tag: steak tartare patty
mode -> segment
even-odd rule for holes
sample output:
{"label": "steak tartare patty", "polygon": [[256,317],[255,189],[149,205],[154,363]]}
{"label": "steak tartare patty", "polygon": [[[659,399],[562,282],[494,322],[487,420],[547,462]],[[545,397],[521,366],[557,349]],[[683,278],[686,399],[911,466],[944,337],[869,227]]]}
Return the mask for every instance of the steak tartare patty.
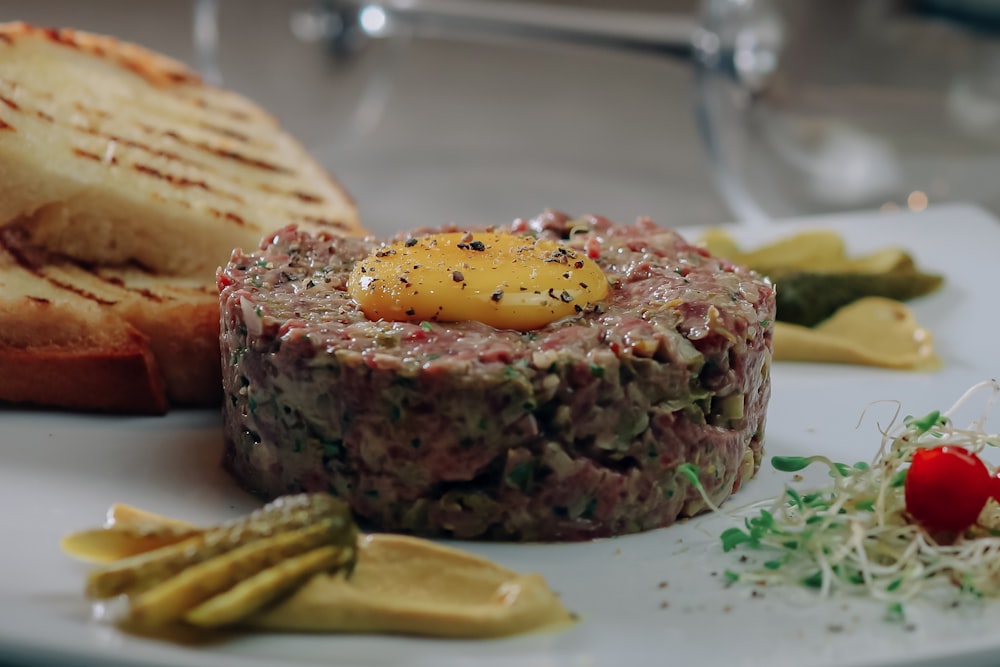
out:
{"label": "steak tartare patty", "polygon": [[414,323],[368,320],[346,291],[351,268],[380,244],[374,239],[315,237],[286,227],[249,254],[237,250],[220,275],[226,467],[243,487],[268,499],[287,493],[327,491],[348,501],[358,518],[381,530],[454,537],[523,540],[580,540],[663,527],[705,509],[699,494],[678,467],[695,464],[708,496],[721,503],[759,468],[770,384],[771,341],[775,307],[773,286],[756,273],[714,257],[647,219],[621,226],[599,217],[577,219],[551,211],[531,221],[516,220],[509,231],[557,240],[585,253],[600,265],[611,284],[608,297],[597,307],[531,331],[500,330],[475,321]]}

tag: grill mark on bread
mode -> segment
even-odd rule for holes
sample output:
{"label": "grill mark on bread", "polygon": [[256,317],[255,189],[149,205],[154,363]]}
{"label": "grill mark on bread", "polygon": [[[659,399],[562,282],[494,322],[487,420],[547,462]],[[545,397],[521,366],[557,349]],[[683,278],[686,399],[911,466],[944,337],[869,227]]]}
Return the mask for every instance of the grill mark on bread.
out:
{"label": "grill mark on bread", "polygon": [[[161,130],[145,123],[137,123],[136,127],[148,134],[167,137],[182,145],[193,148],[227,159],[234,160],[242,164],[268,171],[294,176],[294,170],[257,158],[250,157],[235,151],[219,148],[207,143],[187,138],[173,130]],[[124,138],[114,134],[103,132],[94,128],[87,128],[76,125],[70,126],[90,134],[118,142],[124,145],[142,150],[151,154],[188,163],[208,171],[214,170],[208,165],[171,151],[151,147],[139,141]],[[78,102],[73,105],[81,113],[94,115],[104,119],[111,119],[112,115],[101,109],[85,106]]]}
{"label": "grill mark on bread", "polygon": [[174,186],[184,188],[192,187],[199,188],[214,194],[231,200],[241,204],[245,203],[244,199],[232,193],[219,190],[203,180],[192,179],[161,171],[153,167],[139,163],[133,163],[132,168],[136,171],[158,179],[164,180]]}
{"label": "grill mark on bread", "polygon": [[204,122],[197,124],[204,129],[217,134],[249,144],[252,140],[250,136],[232,129]]}
{"label": "grill mark on bread", "polygon": [[[180,144],[222,157],[238,161],[246,165],[284,174],[294,175],[293,170],[259,159],[246,156],[237,152],[218,148],[207,143],[190,139],[173,130],[161,130],[146,123],[136,123],[135,127],[148,134],[167,137]],[[211,172],[212,168],[205,164],[168,150],[155,148],[136,140],[125,138],[115,134],[104,132],[95,128],[72,124],[67,126],[92,135],[115,141],[123,145],[138,149],[153,155],[188,163]],[[102,109],[85,105],[76,101],[73,106],[79,112],[106,120],[114,119],[112,114]]]}
{"label": "grill mark on bread", "polygon": [[[120,299],[106,298],[84,289],[73,283],[56,277],[46,273],[45,267],[51,265],[49,256],[31,258],[22,248],[22,230],[11,228],[0,233],[0,248],[8,253],[19,266],[55,287],[66,290],[101,305],[110,306],[119,303]],[[98,266],[61,257],[60,262],[86,273],[100,281],[123,291],[138,295],[145,299],[155,303],[161,303],[174,298],[168,295],[162,295],[144,287],[129,286],[118,276],[102,274]],[[130,267],[147,275],[154,275],[146,268],[132,261]],[[51,303],[49,299],[28,295],[27,298],[39,303]],[[200,286],[190,289],[199,293],[206,291]]]}
{"label": "grill mark on bread", "polygon": [[146,299],[156,303],[162,303],[165,299],[160,295],[146,288],[132,287],[128,286],[122,279],[116,276],[107,276],[95,271],[88,271],[96,277],[106,283],[126,291],[140,295]]}
{"label": "grill mark on bread", "polygon": [[[0,101],[9,108],[14,111],[20,112],[20,105],[8,97],[0,95]],[[14,130],[15,128],[3,119],[0,119],[0,130]]]}
{"label": "grill mark on bread", "polygon": [[[220,158],[236,161],[243,165],[269,172],[292,176],[297,175],[294,170],[279,164],[260,158],[253,157],[234,150],[222,148],[203,141],[192,139],[181,134],[174,130],[163,130],[147,123],[137,122],[133,126],[147,134],[169,138],[180,144]],[[121,144],[164,158],[185,162],[209,172],[216,171],[207,164],[165,149],[155,148],[140,141],[126,138],[94,128],[74,123],[59,123],[64,126],[99,137],[115,141]],[[84,115],[106,120],[115,120],[114,114],[100,108],[86,105],[79,101],[75,101],[72,106],[77,111]],[[7,95],[0,95],[0,102],[14,110],[21,111],[21,105]],[[322,199],[308,193],[288,193],[310,203],[322,203]],[[33,97],[52,100],[51,96],[34,89],[24,89],[22,85],[20,88]],[[39,108],[33,111],[40,118],[49,122],[58,122],[54,117]],[[19,87],[15,82],[0,78],[0,84],[12,91]],[[244,135],[239,135],[248,143],[250,139]]]}
{"label": "grill mark on bread", "polygon": [[[210,173],[217,173],[216,169],[210,165],[175,152],[148,146],[140,141],[136,141],[105,132],[88,128],[83,131],[95,136],[117,142],[123,146],[137,149],[146,153],[171,160],[175,160]],[[303,201],[312,204],[323,204],[324,198],[305,192],[290,192],[278,189],[263,183],[258,187],[266,192],[294,196]],[[291,174],[282,167],[258,161],[241,155],[238,161],[270,171]],[[206,144],[178,141],[187,146],[194,146],[219,155],[219,151]],[[223,157],[233,157],[233,155],[226,155]]]}
{"label": "grill mark on bread", "polygon": [[92,115],[105,120],[112,118],[112,115],[108,112],[102,109],[95,107],[89,107],[78,101],[73,103],[73,108],[82,113],[88,115]]}
{"label": "grill mark on bread", "polygon": [[295,175],[294,170],[265,160],[248,156],[239,152],[214,146],[208,143],[187,138],[173,130],[160,130],[147,124],[140,124],[141,129],[149,133],[157,134],[168,137],[184,145],[196,148],[223,158],[233,160],[245,165],[256,167],[263,170],[288,175]]}
{"label": "grill mark on bread", "polygon": [[[214,167],[172,151],[155,148],[145,143],[93,128],[70,123],[62,123],[38,108],[35,113],[39,118],[152,155],[192,166],[209,173],[216,172]],[[213,147],[202,142],[188,140],[173,130],[158,133],[186,145],[265,170],[292,174],[285,168],[232,151]],[[220,191],[206,181],[178,176],[141,163],[133,163],[133,168],[144,174],[164,180],[178,187],[197,187],[242,204],[246,202],[236,195]],[[322,197],[300,190],[285,190],[263,183],[258,186],[261,190],[277,194],[283,194],[309,204],[318,204],[324,201]],[[78,157],[105,164],[119,165],[118,157],[113,155],[108,159],[92,151],[75,146],[72,151]],[[224,219],[240,226],[247,226],[247,220],[235,212],[214,208],[209,211],[217,218]],[[111,114],[101,109],[88,107],[76,101],[73,106],[79,112],[101,118],[112,118]],[[305,217],[303,221],[340,229],[348,228],[344,222],[314,217]],[[21,106],[9,97],[0,95],[0,102],[20,112]],[[143,124],[142,130],[148,133],[157,133],[156,128]],[[10,127],[0,120],[0,130]],[[3,81],[13,89],[17,85]],[[178,201],[183,204],[188,204],[183,200]]]}
{"label": "grill mark on bread", "polygon": [[224,211],[214,208],[208,208],[209,212],[216,217],[228,220],[240,226],[246,226],[246,220],[241,216],[234,212],[228,211]]}
{"label": "grill mark on bread", "polygon": [[[8,253],[20,267],[56,287],[66,290],[102,305],[113,305],[117,302],[106,300],[71,283],[59,280],[45,273],[43,269],[47,262],[47,254],[44,261],[35,261],[25,253],[20,242],[24,232],[15,226],[0,230],[0,247]],[[81,266],[82,271],[87,269]]]}
{"label": "grill mark on bread", "polygon": [[349,225],[343,221],[309,216],[299,218],[304,222],[315,224],[321,226],[325,226],[340,229],[348,229]]}
{"label": "grill mark on bread", "polygon": [[51,302],[48,298],[41,297],[30,295],[28,295],[27,298],[32,301],[41,304],[50,304]]}
{"label": "grill mark on bread", "polygon": [[93,293],[83,289],[72,283],[65,282],[54,278],[43,273],[35,273],[53,285],[72,292],[82,297],[90,300],[100,305],[111,306],[115,305],[119,301],[102,298]]}
{"label": "grill mark on bread", "polygon": [[292,194],[300,200],[304,202],[311,203],[320,203],[324,200],[322,198],[313,194],[301,191],[294,191],[290,194]]}
{"label": "grill mark on bread", "polygon": [[53,95],[47,91],[40,89],[26,88],[19,82],[10,80],[6,78],[0,77],[0,85],[12,93],[18,90],[23,90],[34,97],[44,100],[50,101],[53,100]]}
{"label": "grill mark on bread", "polygon": [[267,171],[289,175],[295,175],[294,171],[286,167],[242,154],[235,151],[227,150],[211,146],[211,145],[199,142],[194,145],[211,152],[220,157],[234,160],[246,165],[256,167]]}
{"label": "grill mark on bread", "polygon": [[72,150],[75,155],[96,161],[100,161],[100,156],[85,150],[81,149],[75,146]]}
{"label": "grill mark on bread", "polygon": [[322,196],[303,191],[291,190],[285,190],[274,186],[269,183],[265,182],[259,185],[259,189],[264,192],[294,197],[306,203],[313,204],[320,204],[326,201]]}
{"label": "grill mark on bread", "polygon": [[[163,87],[163,78],[168,83],[176,85],[185,84],[195,84],[199,82],[200,78],[190,73],[173,70],[164,70],[155,75],[150,70],[148,65],[139,61],[125,57],[120,57],[116,59],[122,66],[145,79],[155,86]],[[92,53],[96,51],[89,49]]]}
{"label": "grill mark on bread", "polygon": [[[100,305],[112,306],[118,301],[105,299],[74,284],[57,279],[47,274],[39,266],[23,253],[17,243],[11,243],[6,234],[1,234],[0,239],[0,247],[7,251],[19,266],[41,279],[56,287],[66,290],[84,298],[95,302]],[[92,271],[83,266],[75,264],[82,270],[95,275]]]}
{"label": "grill mark on bread", "polygon": [[108,164],[117,165],[118,163],[117,157],[112,155],[109,160],[104,158],[101,156],[86,150],[76,147],[72,149],[75,155],[101,163]]}
{"label": "grill mark on bread", "polygon": [[247,122],[252,122],[253,118],[250,114],[242,110],[218,105],[211,104],[205,99],[201,97],[180,97],[199,108],[214,112],[222,113],[236,120]]}
{"label": "grill mark on bread", "polygon": [[[126,138],[116,134],[101,131],[94,128],[72,125],[66,126],[84,132],[93,136],[103,138],[127,147],[134,148],[148,154],[183,163],[210,173],[218,172],[213,166],[169,150],[156,148],[140,141]],[[178,141],[184,145],[202,148],[206,150],[212,150],[208,145],[200,146],[192,142]],[[55,122],[55,119],[39,110],[35,112],[50,122]],[[320,197],[303,201],[322,202]],[[144,127],[143,131],[152,132],[156,129]],[[282,192],[275,188],[272,192]],[[167,134],[176,134],[170,130]]]}
{"label": "grill mark on bread", "polygon": [[206,165],[187,159],[175,152],[154,148],[141,142],[125,138],[115,134],[87,129],[88,133],[108,140],[124,146],[134,148],[142,151],[148,154],[180,162],[186,163],[192,166],[196,166],[207,171],[212,171]]}

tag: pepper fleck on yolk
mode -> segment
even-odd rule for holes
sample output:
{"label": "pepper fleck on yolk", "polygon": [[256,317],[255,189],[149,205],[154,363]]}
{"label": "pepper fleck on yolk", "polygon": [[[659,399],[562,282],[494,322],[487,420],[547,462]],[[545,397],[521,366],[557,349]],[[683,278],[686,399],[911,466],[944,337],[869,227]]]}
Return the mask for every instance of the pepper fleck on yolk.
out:
{"label": "pepper fleck on yolk", "polygon": [[459,232],[430,235],[380,247],[354,267],[348,282],[348,291],[369,319],[400,321],[477,321],[499,328],[527,331],[582,312],[608,296],[608,282],[601,268],[583,253],[554,242],[500,232],[487,231],[474,233]]}

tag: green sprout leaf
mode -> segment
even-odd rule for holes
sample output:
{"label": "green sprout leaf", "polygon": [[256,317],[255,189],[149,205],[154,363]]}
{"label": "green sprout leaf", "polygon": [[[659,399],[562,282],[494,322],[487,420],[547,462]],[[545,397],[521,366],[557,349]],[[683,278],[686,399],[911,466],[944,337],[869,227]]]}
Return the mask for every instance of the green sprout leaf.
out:
{"label": "green sprout leaf", "polygon": [[735,527],[726,530],[720,535],[724,552],[728,552],[735,548],[739,545],[744,543],[753,542],[751,537],[747,532]]}
{"label": "green sprout leaf", "polygon": [[684,477],[688,479],[695,488],[701,489],[702,485],[699,478],[699,467],[690,463],[686,463],[678,466],[678,470]]}
{"label": "green sprout leaf", "polygon": [[855,508],[862,511],[873,511],[875,502],[874,499],[862,499],[854,503]]}
{"label": "green sprout leaf", "polygon": [[905,620],[905,615],[903,605],[898,602],[888,604],[885,615],[885,620],[891,622],[901,622]]}
{"label": "green sprout leaf", "polygon": [[802,496],[794,489],[790,487],[786,487],[785,492],[786,495],[789,499],[789,504],[794,506],[800,511],[804,509],[804,502]]}
{"label": "green sprout leaf", "polygon": [[804,586],[817,589],[822,587],[823,581],[823,576],[821,571],[817,571],[812,574],[802,579],[801,582]]}
{"label": "green sprout leaf", "polygon": [[783,472],[796,472],[802,470],[810,465],[815,459],[811,457],[787,456],[774,456],[771,460],[772,466],[776,469]]}
{"label": "green sprout leaf", "polygon": [[943,422],[940,411],[936,410],[921,418],[909,420],[907,423],[911,426],[918,430],[919,433],[925,433],[935,426],[942,424]]}

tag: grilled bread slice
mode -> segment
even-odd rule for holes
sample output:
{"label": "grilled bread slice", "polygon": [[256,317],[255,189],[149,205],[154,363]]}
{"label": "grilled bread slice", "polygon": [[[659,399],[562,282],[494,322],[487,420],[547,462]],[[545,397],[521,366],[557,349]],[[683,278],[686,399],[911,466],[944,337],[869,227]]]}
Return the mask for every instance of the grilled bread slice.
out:
{"label": "grilled bread slice", "polygon": [[[90,313],[95,305],[102,311],[102,318],[92,323],[88,338],[67,337],[58,321],[45,323],[54,344],[59,342],[78,359],[88,357],[88,343],[106,340],[104,331],[128,333],[127,341],[141,341],[145,358],[153,359],[139,375],[151,375],[149,379],[138,380],[139,386],[157,392],[159,396],[150,395],[135,404],[148,406],[147,412],[162,412],[168,403],[179,405],[211,405],[218,401],[221,381],[219,359],[219,296],[214,286],[198,279],[155,275],[138,266],[103,266],[89,265],[50,253],[29,244],[23,231],[15,228],[0,229],[0,249],[9,260],[0,275],[2,281],[8,274],[21,276],[17,284],[6,285],[5,296],[10,299],[22,291],[29,300],[42,288],[63,316],[72,318],[75,308]],[[22,335],[23,330],[35,326],[35,317],[24,317],[19,321],[0,322],[0,349],[18,347],[24,364],[29,360],[34,341],[43,340]],[[4,394],[0,390],[0,399],[45,402],[37,399]],[[38,372],[49,364],[49,359],[43,359]],[[81,408],[88,397],[80,396]],[[25,274],[30,274],[31,282],[25,282]],[[122,407],[129,411],[142,410]]]}
{"label": "grilled bread slice", "polygon": [[135,263],[155,273],[211,278],[235,247],[256,247],[262,235],[289,224],[347,234],[362,233],[354,204],[343,190],[270,115],[236,93],[204,84],[195,73],[176,61],[113,38],[66,29],[42,29],[22,23],[0,24],[0,224],[15,223],[26,230],[32,243],[59,254],[95,264]]}
{"label": "grilled bread slice", "polygon": [[63,287],[40,278],[35,272],[23,266],[13,254],[0,246],[0,400],[22,402],[67,408],[162,414],[168,407],[164,380],[145,336],[102,303],[79,293],[74,286]]}
{"label": "grilled bread slice", "polygon": [[170,404],[210,405],[221,399],[218,297],[214,274],[236,248],[256,247],[267,233],[288,224],[336,234],[363,234],[353,202],[330,176],[265,112],[235,93],[208,86],[182,64],[132,44],[79,31],[42,29],[21,23],[0,24],[0,400],[70,408],[162,414]]}

